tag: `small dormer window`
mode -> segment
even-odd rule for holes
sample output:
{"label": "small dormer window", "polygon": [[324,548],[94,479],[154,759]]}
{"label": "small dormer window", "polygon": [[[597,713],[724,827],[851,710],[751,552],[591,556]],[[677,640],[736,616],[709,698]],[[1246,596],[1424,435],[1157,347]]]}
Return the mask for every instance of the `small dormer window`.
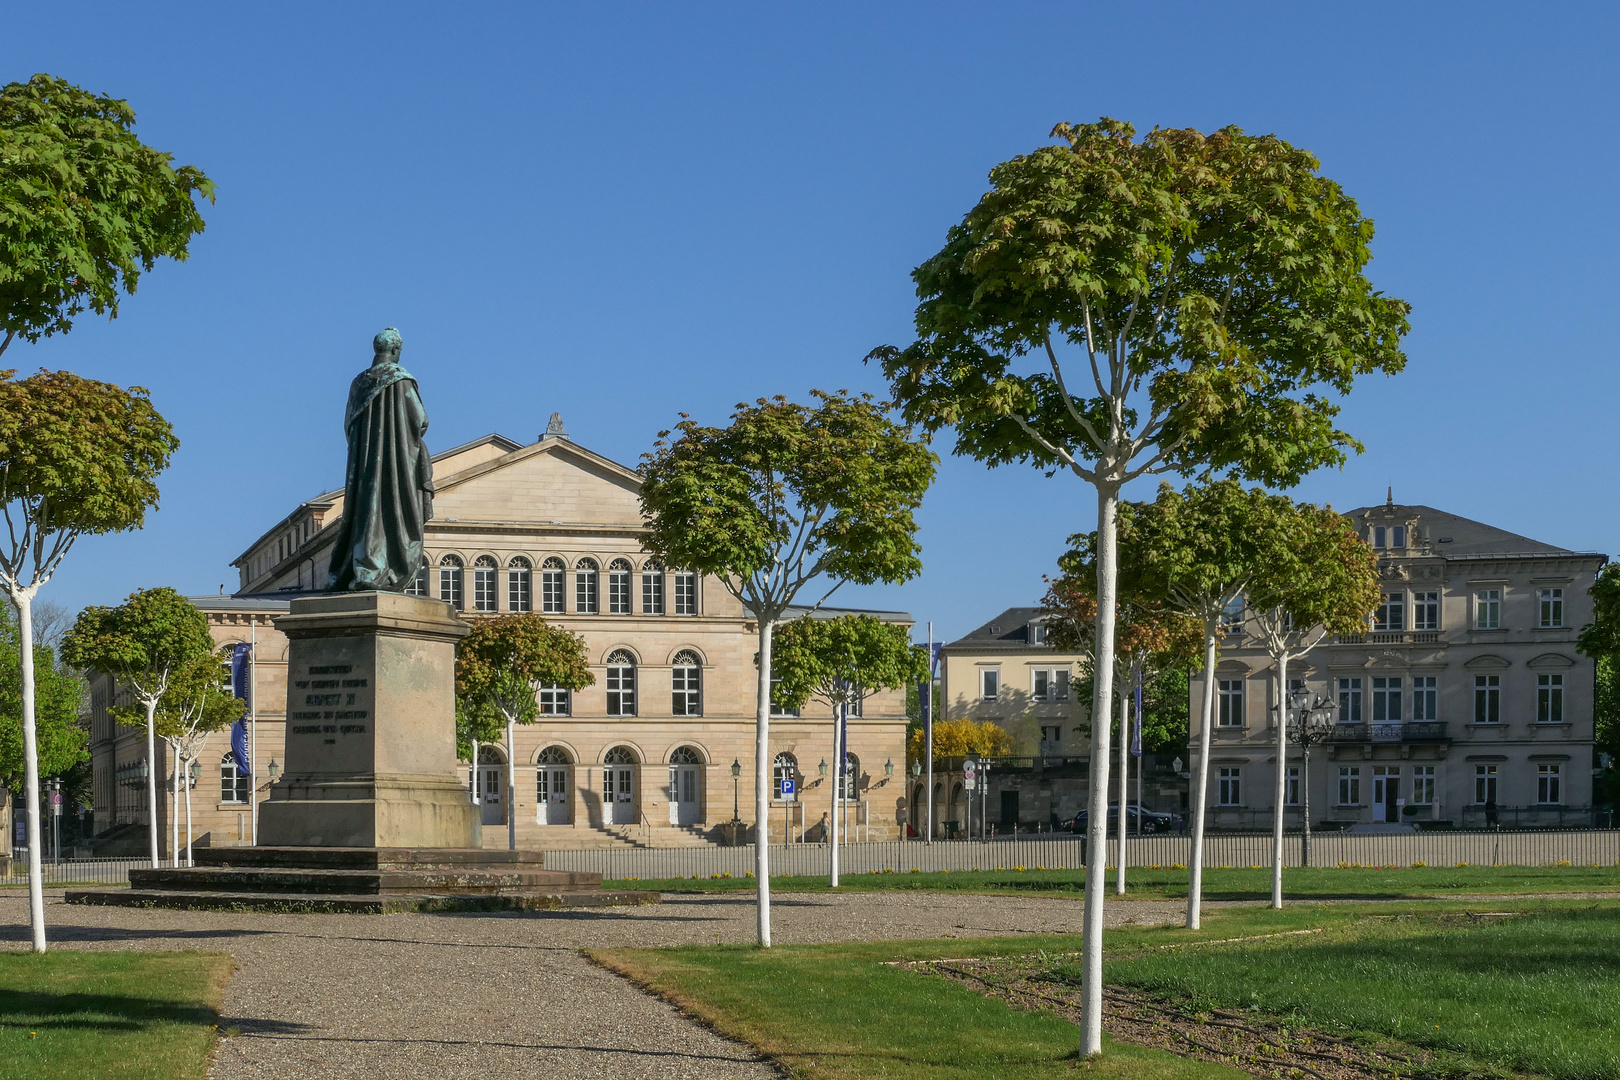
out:
{"label": "small dormer window", "polygon": [[1047,629],[1044,623],[1040,622],[1031,622],[1029,626],[1028,639],[1031,645],[1043,645],[1047,643]]}
{"label": "small dormer window", "polygon": [[1387,538],[1388,530],[1382,526],[1373,527],[1372,534],[1372,546],[1376,549],[1385,549],[1387,546]]}
{"label": "small dormer window", "polygon": [[1406,539],[1407,529],[1405,525],[1397,525],[1392,528],[1391,547],[1397,549],[1404,549],[1407,545]]}

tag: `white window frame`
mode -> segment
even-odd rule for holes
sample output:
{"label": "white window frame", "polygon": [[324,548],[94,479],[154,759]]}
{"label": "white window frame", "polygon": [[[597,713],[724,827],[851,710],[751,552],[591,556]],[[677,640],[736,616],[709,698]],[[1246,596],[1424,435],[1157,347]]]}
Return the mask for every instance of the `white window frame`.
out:
{"label": "white window frame", "polygon": [[1412,770],[1412,784],[1409,802],[1415,805],[1433,805],[1436,780],[1436,765],[1413,765]]}
{"label": "white window frame", "polygon": [[1482,675],[1475,675],[1474,702],[1474,723],[1485,726],[1499,725],[1501,721],[1501,677],[1497,675]]}
{"label": "white window frame", "polygon": [[1564,712],[1564,678],[1561,672],[1537,675],[1537,723],[1559,724],[1563,722]]}
{"label": "white window frame", "polygon": [[796,758],[790,753],[783,752],[777,754],[773,760],[772,799],[778,803],[798,801],[799,794],[797,781],[795,785],[795,790],[785,796],[782,790],[782,781],[785,776],[798,780],[799,772]]}
{"label": "white window frame", "polygon": [[1243,805],[1241,801],[1241,767],[1233,766],[1218,766],[1217,807],[1239,807]]}
{"label": "white window frame", "polygon": [[455,611],[464,611],[464,598],[463,581],[464,567],[461,559],[454,555],[446,555],[441,558],[439,568],[439,599],[449,603]]}
{"label": "white window frame", "polygon": [[1539,627],[1545,629],[1564,628],[1564,590],[1560,588],[1543,588],[1538,590],[1538,607]]}
{"label": "white window frame", "polygon": [[1285,806],[1298,806],[1301,802],[1301,766],[1287,766],[1285,781]]}
{"label": "white window frame", "polygon": [[507,569],[508,585],[508,610],[515,613],[529,613],[533,607],[533,586],[532,567],[528,560],[520,556],[509,561]]}
{"label": "white window frame", "polygon": [[1439,631],[1441,627],[1440,622],[1441,611],[1440,592],[1432,590],[1412,593],[1413,624],[1411,628],[1415,631]]}
{"label": "white window frame", "polygon": [[620,651],[613,654],[607,658],[605,684],[608,716],[619,717],[637,717],[637,674],[634,659],[627,653]]}
{"label": "white window frame", "polygon": [[698,590],[696,573],[691,571],[676,571],[673,575],[673,615],[678,616],[696,616],[698,612]]}
{"label": "white window frame", "polygon": [[1338,774],[1338,806],[1361,806],[1361,775],[1359,766],[1340,766]]}
{"label": "white window frame", "polygon": [[1361,677],[1345,677],[1337,679],[1338,701],[1338,723],[1355,725],[1365,722],[1364,684]]}
{"label": "white window frame", "polygon": [[1043,702],[1056,702],[1069,700],[1070,692],[1070,671],[1066,666],[1056,668],[1031,668],[1031,694],[1032,700]]}
{"label": "white window frame", "polygon": [[999,666],[979,668],[979,700],[984,701],[998,701],[1001,682],[1001,671]]}
{"label": "white window frame", "polygon": [[1405,595],[1403,591],[1381,593],[1380,603],[1375,612],[1373,630],[1377,632],[1400,632],[1405,630]]}
{"label": "white window frame", "polygon": [[498,565],[491,556],[480,556],[473,564],[473,610],[481,612],[494,612],[498,610],[498,595],[497,591]]}
{"label": "white window frame", "polygon": [[1413,722],[1438,722],[1438,680],[1436,676],[1413,676],[1411,696]]}
{"label": "white window frame", "polygon": [[1246,678],[1240,677],[1235,679],[1217,679],[1217,727],[1227,729],[1241,729],[1245,727],[1244,704],[1246,693]]}
{"label": "white window frame", "polygon": [[238,764],[233,751],[228,751],[222,756],[220,765],[221,793],[220,803],[230,805],[246,805],[249,801],[250,776]]}
{"label": "white window frame", "polygon": [[1537,763],[1537,804],[1544,806],[1553,806],[1562,805],[1561,765],[1552,763]]}
{"label": "white window frame", "polygon": [[575,570],[575,613],[580,614],[598,614],[600,610],[600,565],[593,559],[586,557],[576,561]]}
{"label": "white window frame", "polygon": [[632,576],[633,572],[628,560],[615,559],[608,566],[608,613],[614,615],[633,615]]}
{"label": "white window frame", "polygon": [[1372,676],[1372,705],[1370,722],[1376,724],[1391,724],[1404,722],[1402,715],[1404,678],[1396,676]]}
{"label": "white window frame", "polygon": [[1498,802],[1498,767],[1493,764],[1480,764],[1475,767],[1475,796],[1474,805],[1483,806],[1489,803]]}
{"label": "white window frame", "polygon": [[541,568],[541,613],[546,614],[566,614],[566,565],[560,558],[552,557],[544,561]]}
{"label": "white window frame", "polygon": [[537,688],[536,695],[538,714],[548,716],[571,716],[571,691],[563,687],[552,685],[542,685]]}
{"label": "white window frame", "polygon": [[1473,590],[1474,615],[1473,626],[1474,630],[1501,630],[1500,616],[1501,612],[1502,588],[1484,588]]}
{"label": "white window frame", "polygon": [[694,653],[682,652],[675,657],[672,666],[672,716],[702,717],[702,679],[701,664]]}
{"label": "white window frame", "polygon": [[642,601],[642,614],[647,615],[665,615],[665,585],[663,569],[655,564],[649,563],[643,567],[641,575]]}

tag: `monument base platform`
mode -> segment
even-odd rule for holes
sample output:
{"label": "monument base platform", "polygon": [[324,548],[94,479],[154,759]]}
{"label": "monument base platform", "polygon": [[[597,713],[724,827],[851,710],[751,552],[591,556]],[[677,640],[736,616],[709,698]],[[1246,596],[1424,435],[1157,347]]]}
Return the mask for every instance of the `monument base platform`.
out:
{"label": "monument base platform", "polygon": [[601,889],[601,874],[545,871],[542,852],[451,848],[248,847],[195,849],[196,867],[131,869],[129,889],[68,890],[65,900],[76,904],[286,912],[520,911],[658,903],[658,892]]}

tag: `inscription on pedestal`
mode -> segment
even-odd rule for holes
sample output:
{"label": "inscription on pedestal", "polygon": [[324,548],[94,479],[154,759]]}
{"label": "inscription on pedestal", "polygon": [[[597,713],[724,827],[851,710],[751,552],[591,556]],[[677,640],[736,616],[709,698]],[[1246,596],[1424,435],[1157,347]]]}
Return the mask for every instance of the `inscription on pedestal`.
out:
{"label": "inscription on pedestal", "polygon": [[289,671],[292,689],[288,697],[300,706],[289,711],[289,735],[322,737],[324,743],[333,744],[342,736],[365,734],[373,703],[369,678],[353,676],[353,664],[310,664],[302,671]]}

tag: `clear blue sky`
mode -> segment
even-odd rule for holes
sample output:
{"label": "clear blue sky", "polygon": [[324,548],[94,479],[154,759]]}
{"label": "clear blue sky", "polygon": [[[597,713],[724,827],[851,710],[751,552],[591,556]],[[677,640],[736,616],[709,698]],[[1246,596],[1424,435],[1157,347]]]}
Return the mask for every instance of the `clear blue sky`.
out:
{"label": "clear blue sky", "polygon": [[[47,71],[133,103],[142,139],[206,170],[220,189],[190,262],[158,268],[113,323],[87,316],[71,335],[8,351],[6,366],[60,368],[149,389],[184,443],[163,483],[163,505],[143,533],[82,541],[43,597],[76,607],[165,583],[193,593],[235,587],[229,560],[299,501],[341,482],[343,394],[382,325],[399,325],[433,419],[429,445],[439,450],[493,431],[532,441],[557,409],[578,442],[632,465],[679,410],[721,423],[735,401],[820,388],[883,389],[861,359],[875,344],[908,341],[913,298],[908,276],[982,192],[991,165],[1044,143],[1054,122],[1116,116],[1138,124],[1271,131],[1314,152],[1377,223],[1373,280],[1414,305],[1406,374],[1364,383],[1346,403],[1344,422],[1369,448],[1343,471],[1315,475],[1296,493],[1345,508],[1396,494],[1576,549],[1618,550],[1615,344],[1620,20],[1613,5],[1297,4],[301,5],[16,4],[0,37],[1,82]],[[948,457],[921,515],[926,575],[905,587],[847,591],[843,603],[905,608],[954,637],[1010,605],[1034,602],[1067,534],[1092,527],[1094,497],[1078,480]]]}

